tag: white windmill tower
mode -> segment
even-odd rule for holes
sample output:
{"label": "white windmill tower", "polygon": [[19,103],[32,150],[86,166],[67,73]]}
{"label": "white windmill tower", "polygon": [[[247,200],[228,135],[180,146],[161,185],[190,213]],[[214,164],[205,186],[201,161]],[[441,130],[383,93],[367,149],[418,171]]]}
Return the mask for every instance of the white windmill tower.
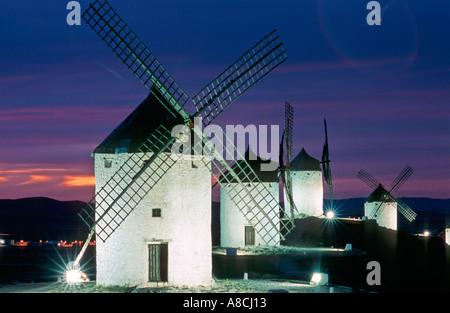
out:
{"label": "white windmill tower", "polygon": [[[149,90],[150,94],[135,111],[120,124],[95,150],[96,194],[90,203],[80,212],[80,216],[90,228],[89,236],[73,264],[74,269],[78,268],[89,241],[96,235],[97,283],[104,285],[143,284],[164,282],[173,285],[204,285],[212,282],[211,263],[211,173],[216,181],[226,171],[230,172],[229,179],[225,178],[222,184],[228,184],[231,179],[236,180],[243,193],[234,191],[233,203],[243,212],[250,202],[254,204],[255,210],[247,216],[257,227],[272,229],[282,238],[294,227],[293,223],[285,223],[280,227],[272,222],[262,225],[255,219],[261,209],[260,202],[242,188],[241,174],[245,173],[253,183],[259,182],[258,178],[245,160],[235,167],[231,167],[234,160],[226,160],[223,156],[203,133],[197,123],[200,119],[204,127],[208,126],[238,97],[287,58],[283,45],[275,31],[266,36],[221,74],[191,99],[182,90],[143,43],[122,20],[106,1],[96,1],[83,13],[83,18]],[[272,204],[270,191],[261,187],[260,196]],[[191,116],[184,107],[189,101],[195,108],[195,113]],[[279,213],[280,207],[273,205],[271,209]],[[231,145],[240,158],[238,149]],[[265,237],[263,241],[268,242],[272,239]],[[194,140],[184,140],[194,135]]]}
{"label": "white windmill tower", "polygon": [[392,196],[392,192],[397,191],[413,173],[414,171],[410,166],[406,166],[391,184],[391,188],[388,192],[381,183],[368,173],[361,169],[356,176],[359,178],[374,190],[365,201],[364,208],[364,214],[369,219],[375,219],[378,225],[393,230],[397,230],[398,226],[397,212],[399,212],[410,222],[414,220],[417,215],[412,209],[401,200]]}
{"label": "white windmill tower", "polygon": [[[279,226],[280,220],[280,212],[272,210],[272,207],[278,206],[279,198],[279,193],[278,174],[276,169],[272,171],[263,171],[260,166],[271,161],[264,160],[256,156],[249,147],[245,154],[245,158],[250,166],[258,177],[259,181],[255,182],[243,172],[240,176],[244,185],[240,186],[238,181],[230,177],[230,173],[225,172],[220,180],[228,179],[228,183],[221,186],[220,193],[220,218],[221,240],[221,246],[226,247],[241,248],[247,246],[256,246],[260,245],[271,246],[276,246],[280,244],[280,236],[275,228],[262,228],[261,225],[272,223]],[[232,198],[236,192],[242,192],[241,188],[246,188],[251,195],[260,203],[265,203],[265,205],[261,205],[261,211],[257,211],[257,215],[256,219],[250,220],[246,217],[246,213],[257,210],[251,202],[246,208],[246,212],[241,212],[234,204]],[[260,191],[264,188],[268,189],[272,195],[270,202],[262,200]],[[271,239],[268,241],[263,239],[266,237]],[[238,160],[237,164],[243,161]],[[260,222],[255,223],[256,220]]]}
{"label": "white windmill tower", "polygon": [[299,153],[291,162],[292,151],[293,107],[286,101],[285,107],[286,162],[284,165],[282,151],[280,148],[280,172],[284,185],[284,203],[286,215],[296,218],[301,218],[309,216],[323,216],[323,189],[322,172],[319,161],[307,154],[304,148]]}
{"label": "white windmill tower", "polygon": [[319,161],[308,154],[303,147],[300,152],[291,162],[292,191],[293,195],[293,199],[296,204],[297,210],[297,217],[313,216],[318,217],[323,215],[323,187],[322,172]]}

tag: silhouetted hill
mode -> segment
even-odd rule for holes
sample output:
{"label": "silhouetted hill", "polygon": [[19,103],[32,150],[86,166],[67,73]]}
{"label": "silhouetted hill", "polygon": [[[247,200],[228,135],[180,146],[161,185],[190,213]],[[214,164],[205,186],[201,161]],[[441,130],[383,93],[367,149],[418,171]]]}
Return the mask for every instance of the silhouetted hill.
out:
{"label": "silhouetted hill", "polygon": [[34,241],[41,240],[80,240],[87,236],[88,231],[87,227],[77,214],[85,204],[80,201],[60,201],[43,197],[27,198],[13,200],[0,200],[0,233],[12,234],[16,240],[22,239]]}
{"label": "silhouetted hill", "polygon": [[[87,227],[77,214],[86,203],[79,201],[60,201],[43,197],[12,200],[0,200],[0,233],[13,234],[16,239],[37,240],[73,240],[86,238],[88,231]],[[443,231],[446,225],[450,224],[450,199],[412,198],[402,198],[402,200],[418,213],[417,220],[410,223],[400,215],[399,220],[399,230],[407,232],[421,232],[426,228],[436,235]],[[349,216],[358,217],[363,216],[364,198],[351,198],[353,199],[334,200],[334,205],[337,210],[338,216],[345,217]],[[220,203],[212,202],[212,240],[214,245],[220,245]]]}

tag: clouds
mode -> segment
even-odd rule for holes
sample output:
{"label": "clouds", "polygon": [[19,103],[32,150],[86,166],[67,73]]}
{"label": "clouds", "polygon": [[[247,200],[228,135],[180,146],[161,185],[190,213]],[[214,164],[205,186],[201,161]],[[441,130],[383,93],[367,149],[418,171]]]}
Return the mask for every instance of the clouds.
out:
{"label": "clouds", "polygon": [[[378,177],[387,177],[408,163],[417,171],[402,191],[406,195],[431,195],[450,196],[449,148],[450,118],[448,109],[450,72],[449,43],[445,39],[450,25],[442,17],[450,9],[447,1],[435,1],[432,5],[399,1],[383,3],[384,17],[380,28],[371,28],[364,22],[368,12],[359,1],[223,1],[205,2],[139,1],[130,3],[111,0],[111,4],[155,55],[188,95],[192,96],[268,32],[276,28],[287,50],[288,60],[253,87],[227,109],[217,121],[220,125],[233,124],[284,124],[283,101],[289,101],[295,109],[294,132],[295,153],[303,147],[316,158],[320,158],[323,141],[323,117],[327,118],[335,191],[343,197],[366,194],[356,178],[356,173],[362,166]],[[93,160],[90,155],[94,149],[147,95],[148,91],[86,25],[69,27],[65,22],[67,11],[64,4],[56,0],[39,3],[1,2],[0,7],[0,33],[5,49],[0,49],[0,192],[0,198],[47,195],[62,199],[78,197],[88,201],[93,195]],[[90,2],[82,0],[82,9]]]}
{"label": "clouds", "polygon": [[68,168],[49,168],[39,167],[33,168],[33,164],[10,164],[6,165],[0,163],[0,187],[2,191],[2,197],[12,199],[27,197],[33,197],[46,196],[46,197],[88,201],[90,199],[88,195],[93,192],[93,187],[95,184],[95,178],[89,173],[84,173],[80,167]]}

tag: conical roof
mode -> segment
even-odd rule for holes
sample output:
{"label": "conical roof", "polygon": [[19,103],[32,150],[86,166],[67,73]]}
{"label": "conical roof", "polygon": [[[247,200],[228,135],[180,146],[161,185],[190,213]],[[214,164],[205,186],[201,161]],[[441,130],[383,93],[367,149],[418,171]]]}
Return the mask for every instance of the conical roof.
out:
{"label": "conical roof", "polygon": [[105,153],[109,154],[120,153],[131,153],[136,152],[138,148],[145,140],[158,126],[162,124],[170,131],[175,125],[184,123],[180,115],[176,113],[171,112],[157,99],[165,99],[154,89],[152,91],[146,99],[120,124],[112,132],[94,151],[94,153]]}
{"label": "conical roof", "polygon": [[391,198],[387,197],[388,192],[380,183],[379,186],[370,194],[368,198],[366,198],[366,202],[382,202],[380,201],[389,202],[393,202]]}
{"label": "conical roof", "polygon": [[291,167],[291,170],[298,171],[321,171],[320,162],[316,159],[307,154],[307,153],[303,147],[301,151],[290,163]]}
{"label": "conical roof", "polygon": [[[244,157],[248,164],[252,169],[255,173],[261,182],[276,182],[278,179],[278,162],[276,166],[274,166],[274,171],[261,171],[261,164],[269,164],[272,160],[266,160],[261,158],[253,153],[249,147],[246,152]],[[239,178],[242,182],[249,182],[254,181],[254,177],[249,177],[249,173],[243,173],[237,168],[245,162],[242,160],[238,160],[237,163],[232,166],[232,168],[237,174]],[[235,178],[226,170],[219,180],[222,182],[237,182]]]}

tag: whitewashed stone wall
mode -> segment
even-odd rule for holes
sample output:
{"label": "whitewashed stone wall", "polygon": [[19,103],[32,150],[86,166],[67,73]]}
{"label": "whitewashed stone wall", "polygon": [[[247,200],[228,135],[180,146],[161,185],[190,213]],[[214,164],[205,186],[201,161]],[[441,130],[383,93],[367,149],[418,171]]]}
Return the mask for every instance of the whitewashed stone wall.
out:
{"label": "whitewashed stone wall", "polygon": [[[155,187],[147,194],[116,231],[104,242],[97,240],[96,250],[97,274],[97,283],[101,285],[146,285],[149,277],[148,244],[152,242],[168,242],[168,284],[189,286],[206,285],[212,284],[211,204],[211,171],[200,161],[194,161],[197,168],[193,168],[190,159],[180,160],[169,170]],[[96,193],[125,161],[131,154],[123,153],[114,155],[110,154],[95,154]],[[112,168],[105,168],[103,159],[112,157]],[[152,208],[161,208],[161,217],[152,217]]]}
{"label": "whitewashed stone wall", "polygon": [[[295,214],[295,217],[316,216],[314,217],[323,216],[323,188],[322,171],[291,171],[293,200],[297,208],[298,214]],[[291,207],[287,195],[283,189],[285,210],[289,217],[291,213]]]}
{"label": "whitewashed stone wall", "polygon": [[[242,192],[242,186],[236,183],[232,183],[222,187],[220,191],[220,212],[221,234],[221,247],[232,247],[237,248],[245,246],[245,226],[254,226],[255,230],[255,245],[270,246],[276,246],[280,244],[280,237],[278,233],[280,220],[279,215],[279,210],[272,210],[279,207],[279,184],[275,182],[271,183],[267,182],[257,183],[263,184],[269,191],[273,195],[269,205],[262,207],[267,216],[260,212],[257,207],[250,206],[245,208],[245,210],[253,210],[257,217],[249,221],[235,204],[232,199],[236,192]],[[258,203],[261,199],[261,195],[258,191],[258,184],[257,187],[252,189],[252,195]],[[255,220],[262,220],[259,223]],[[267,222],[271,220],[273,224]],[[245,202],[250,198],[248,197]]]}
{"label": "whitewashed stone wall", "polygon": [[[385,227],[392,230],[397,230],[397,202],[386,202],[383,208],[376,218],[377,224],[382,227]],[[376,208],[378,208],[381,202],[377,201],[372,202],[365,202],[364,206],[365,210],[365,216],[369,217]]]}

